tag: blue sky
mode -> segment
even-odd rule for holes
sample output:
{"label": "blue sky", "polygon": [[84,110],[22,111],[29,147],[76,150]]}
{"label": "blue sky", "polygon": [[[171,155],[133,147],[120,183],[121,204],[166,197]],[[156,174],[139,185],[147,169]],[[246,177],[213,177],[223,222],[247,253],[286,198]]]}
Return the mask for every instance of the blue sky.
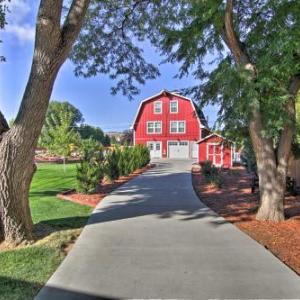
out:
{"label": "blue sky", "polygon": [[[60,70],[52,94],[51,99],[62,101],[68,101],[78,108],[83,113],[86,123],[92,125],[101,127],[105,131],[120,131],[129,128],[134,117],[139,104],[141,100],[159,92],[161,89],[175,90],[190,86],[195,82],[192,78],[174,79],[178,69],[178,65],[172,64],[165,64],[160,67],[161,76],[155,80],[147,81],[145,85],[141,87],[141,93],[131,101],[119,94],[114,96],[110,95],[110,89],[115,83],[104,75],[86,79],[75,77],[73,73],[74,68],[71,62],[67,61]],[[29,74],[33,50],[35,17],[37,12],[38,1],[26,0],[13,0],[10,8],[11,12],[8,17],[8,24],[5,30],[1,32],[1,39],[3,42],[0,46],[0,53],[6,57],[7,63],[0,63],[0,109],[9,120],[16,115]],[[159,63],[161,59],[152,47],[147,45],[144,50],[148,60],[154,63]],[[208,117],[210,127],[216,118],[217,108],[209,106],[204,109],[204,114]]]}

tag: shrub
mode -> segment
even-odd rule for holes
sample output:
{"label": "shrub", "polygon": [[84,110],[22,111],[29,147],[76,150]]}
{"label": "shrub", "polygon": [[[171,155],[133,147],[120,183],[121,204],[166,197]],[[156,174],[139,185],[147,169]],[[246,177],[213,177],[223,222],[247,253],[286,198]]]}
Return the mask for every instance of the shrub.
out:
{"label": "shrub", "polygon": [[119,163],[120,151],[113,149],[107,153],[106,157],[105,174],[108,180],[113,182],[115,180],[119,178],[120,174],[119,167]]}
{"label": "shrub", "polygon": [[86,193],[91,193],[95,192],[97,186],[103,178],[104,172],[104,160],[103,149],[98,142],[91,139],[87,140],[83,140],[81,146],[81,154],[82,158],[80,163],[77,167],[77,177],[76,175],[77,181],[78,191]]}
{"label": "shrub", "polygon": [[221,187],[222,183],[221,169],[218,168],[213,165],[212,162],[207,160],[202,165],[202,173],[204,176],[207,182],[216,186],[217,187]]}
{"label": "shrub", "polygon": [[148,148],[142,145],[136,145],[138,146],[131,147],[125,146],[121,149],[119,147],[115,149],[117,155],[118,163],[119,175],[125,175],[125,176],[135,171],[136,169],[141,168],[147,165],[150,161],[150,154]]}
{"label": "shrub", "polygon": [[125,146],[120,153],[118,166],[119,168],[120,175],[126,176],[132,172],[131,160],[132,152],[132,148],[130,148],[127,146]]}

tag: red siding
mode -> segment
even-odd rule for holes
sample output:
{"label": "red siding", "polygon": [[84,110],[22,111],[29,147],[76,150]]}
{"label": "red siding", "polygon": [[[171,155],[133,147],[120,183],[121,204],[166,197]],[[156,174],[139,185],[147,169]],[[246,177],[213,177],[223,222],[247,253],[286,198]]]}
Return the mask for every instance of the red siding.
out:
{"label": "red siding", "polygon": [[231,167],[232,165],[232,143],[228,141],[223,138],[216,135],[214,135],[204,140],[199,143],[199,161],[200,163],[205,161],[206,160],[211,160],[212,162],[212,156],[207,153],[209,145],[215,144],[222,145],[222,160],[223,158],[222,166],[227,167]]}
{"label": "red siding", "polygon": [[[167,141],[198,141],[201,137],[200,124],[191,101],[185,99],[178,96],[165,94],[144,102],[141,107],[134,126],[135,132],[135,144],[147,144],[148,141],[162,141],[162,156],[167,158]],[[186,121],[186,133],[170,133],[170,120]],[[162,134],[147,134],[147,121],[162,121]],[[154,114],[154,101],[162,101],[162,114]],[[170,113],[170,100],[178,100],[178,113]]]}

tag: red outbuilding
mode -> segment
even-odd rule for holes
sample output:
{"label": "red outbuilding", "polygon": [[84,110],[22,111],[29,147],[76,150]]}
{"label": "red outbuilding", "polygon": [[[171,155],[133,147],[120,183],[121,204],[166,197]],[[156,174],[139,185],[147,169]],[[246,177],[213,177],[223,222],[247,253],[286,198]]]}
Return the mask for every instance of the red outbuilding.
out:
{"label": "red outbuilding", "polygon": [[212,133],[198,141],[199,149],[199,163],[201,163],[208,160],[212,162],[215,166],[228,168],[232,167],[233,161],[233,143],[220,135]]}
{"label": "red outbuilding", "polygon": [[[193,159],[197,159],[200,163],[203,158],[207,156],[207,159],[211,159],[215,165],[221,166],[228,163],[232,166],[231,148],[224,147],[226,139],[222,138],[220,152],[222,155],[219,160],[218,154],[214,154],[215,158],[208,156],[202,151],[203,144],[212,143],[211,139],[213,137],[202,112],[192,100],[175,92],[171,92],[163,89],[161,92],[142,101],[141,102],[132,126],[134,138],[134,144],[142,144],[147,146],[150,151],[151,158]],[[215,146],[213,151],[220,151]],[[228,161],[228,155],[230,156]]]}

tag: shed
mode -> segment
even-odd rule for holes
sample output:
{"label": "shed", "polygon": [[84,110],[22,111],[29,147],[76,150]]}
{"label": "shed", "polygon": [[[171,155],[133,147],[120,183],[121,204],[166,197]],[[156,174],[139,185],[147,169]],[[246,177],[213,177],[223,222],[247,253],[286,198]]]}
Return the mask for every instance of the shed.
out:
{"label": "shed", "polygon": [[214,166],[228,168],[232,167],[233,161],[233,142],[220,135],[215,133],[211,133],[211,134],[205,137],[197,142],[199,145],[198,149],[199,153],[198,158],[199,156],[199,163],[203,163],[203,162],[208,160],[212,162]]}

